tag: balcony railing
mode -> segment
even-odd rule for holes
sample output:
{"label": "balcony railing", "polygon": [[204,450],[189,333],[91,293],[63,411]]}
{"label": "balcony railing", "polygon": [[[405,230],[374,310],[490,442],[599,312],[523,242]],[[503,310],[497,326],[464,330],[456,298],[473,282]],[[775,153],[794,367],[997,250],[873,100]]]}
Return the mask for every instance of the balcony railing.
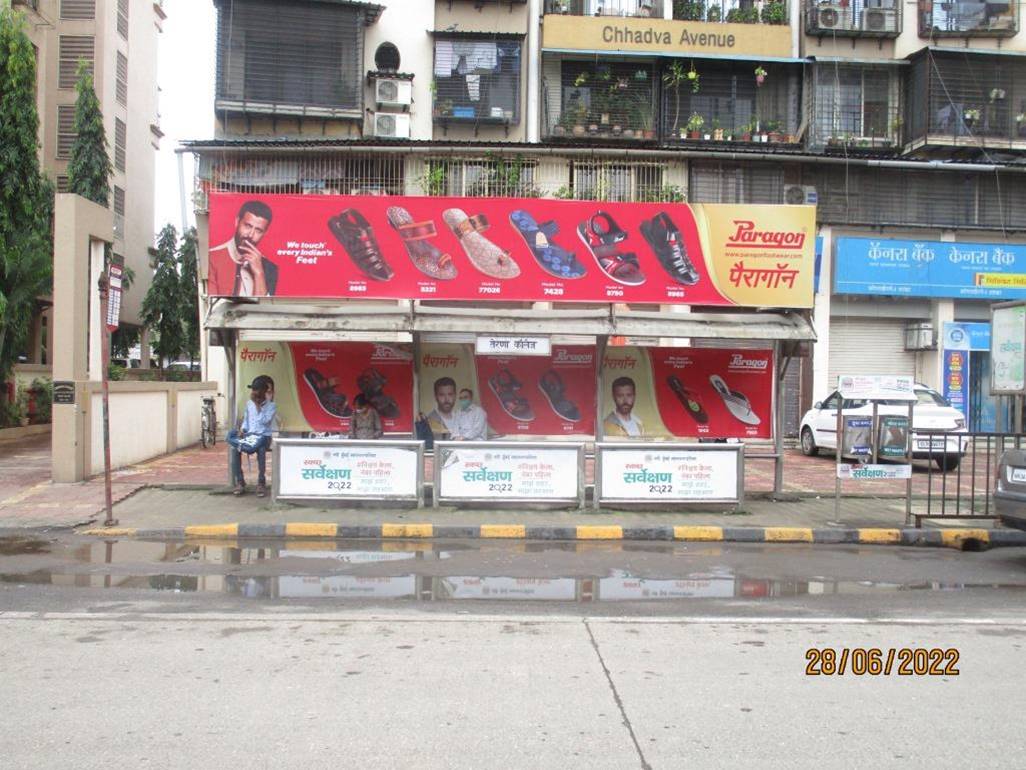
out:
{"label": "balcony railing", "polygon": [[678,20],[752,24],[759,23],[781,25],[788,24],[788,4],[782,0],[673,0],[673,18]]}
{"label": "balcony railing", "polygon": [[935,2],[935,0],[919,0],[919,35],[924,38],[981,36],[982,37],[1010,37],[1015,35],[1017,31],[1016,3],[1009,0],[1002,2]]}
{"label": "balcony railing", "polygon": [[545,12],[551,14],[573,15],[578,16],[602,16],[648,18],[664,18],[664,0],[546,0],[545,7]]}
{"label": "balcony railing", "polygon": [[901,29],[901,4],[898,0],[838,0],[806,0],[806,33],[810,35],[827,36],[893,38],[899,36]]}
{"label": "balcony railing", "polygon": [[655,140],[656,136],[654,74],[652,66],[646,63],[602,63],[566,61],[562,64],[560,81],[546,83],[546,127],[548,136],[555,138],[568,137],[615,141]]}
{"label": "balcony railing", "polygon": [[896,148],[900,145],[903,122],[901,118],[897,68],[884,66],[838,65],[824,63],[815,65],[812,71],[811,109],[808,139],[810,147],[841,150],[845,152],[864,150],[876,151]]}

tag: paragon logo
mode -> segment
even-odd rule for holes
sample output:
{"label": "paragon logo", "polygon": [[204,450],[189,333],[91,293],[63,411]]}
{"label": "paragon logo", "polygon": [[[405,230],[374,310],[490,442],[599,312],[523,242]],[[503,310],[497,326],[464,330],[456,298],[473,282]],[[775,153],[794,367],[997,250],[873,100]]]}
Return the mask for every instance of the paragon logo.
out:
{"label": "paragon logo", "polygon": [[741,353],[734,353],[731,358],[729,364],[729,368],[735,370],[750,370],[763,371],[769,368],[769,359],[745,358]]}
{"label": "paragon logo", "polygon": [[371,358],[374,361],[408,361],[412,360],[412,354],[406,351],[386,345],[375,344],[375,348]]}
{"label": "paragon logo", "polygon": [[806,235],[804,231],[799,232],[791,231],[772,231],[756,229],[755,222],[748,220],[734,220],[733,224],[737,227],[736,231],[728,240],[726,245],[730,247],[743,248],[760,248],[770,246],[791,250],[800,250],[805,243]]}
{"label": "paragon logo", "polygon": [[554,363],[571,364],[576,364],[580,365],[591,364],[594,356],[590,353],[585,354],[577,353],[570,353],[564,349],[558,349],[553,358]]}

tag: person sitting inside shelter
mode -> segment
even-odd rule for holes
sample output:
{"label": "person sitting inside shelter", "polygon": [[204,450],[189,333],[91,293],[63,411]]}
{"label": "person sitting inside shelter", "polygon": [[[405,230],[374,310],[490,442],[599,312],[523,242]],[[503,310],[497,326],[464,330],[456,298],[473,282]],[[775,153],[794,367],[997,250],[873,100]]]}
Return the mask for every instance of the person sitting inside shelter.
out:
{"label": "person sitting inside shelter", "polygon": [[271,441],[276,412],[276,403],[267,397],[271,379],[260,375],[248,386],[250,390],[250,400],[246,402],[246,414],[239,429],[229,431],[226,440],[230,447],[230,464],[235,496],[245,493],[245,481],[241,464],[241,453],[257,454],[258,472],[257,497],[266,496],[266,453]]}
{"label": "person sitting inside shelter", "polygon": [[352,439],[372,440],[381,438],[383,434],[382,424],[379,413],[363,394],[359,394],[355,398],[353,403],[355,410],[350,419],[350,425],[348,437]]}

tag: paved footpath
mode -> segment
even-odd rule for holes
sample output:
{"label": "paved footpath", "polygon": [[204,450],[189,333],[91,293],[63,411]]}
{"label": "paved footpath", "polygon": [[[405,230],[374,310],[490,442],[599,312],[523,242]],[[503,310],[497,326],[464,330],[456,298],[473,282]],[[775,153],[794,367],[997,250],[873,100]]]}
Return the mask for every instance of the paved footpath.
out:
{"label": "paved footpath", "polygon": [[[835,510],[831,458],[807,458],[792,449],[785,459],[784,501],[766,500],[765,493],[772,489],[772,462],[750,458],[746,461],[746,500],[743,513],[702,512],[646,514],[621,512],[616,513],[447,510],[400,510],[325,508],[298,508],[248,496],[237,498],[226,494],[226,453],[223,443],[209,451],[197,446],[116,471],[113,475],[115,514],[122,526],[150,529],[233,522],[273,524],[301,521],[330,521],[368,527],[391,521],[463,526],[493,522],[562,527],[615,523],[627,527],[681,526],[857,528],[866,527],[901,527],[904,522],[903,482],[864,482],[860,487],[847,482],[839,511]],[[43,527],[70,527],[102,521],[104,501],[102,477],[75,484],[53,484],[50,480],[50,437],[44,436],[17,442],[0,442],[0,528]],[[918,467],[914,478],[916,495],[924,493],[931,476]],[[970,523],[974,527],[991,527],[989,520]],[[255,461],[247,476],[255,482]]]}

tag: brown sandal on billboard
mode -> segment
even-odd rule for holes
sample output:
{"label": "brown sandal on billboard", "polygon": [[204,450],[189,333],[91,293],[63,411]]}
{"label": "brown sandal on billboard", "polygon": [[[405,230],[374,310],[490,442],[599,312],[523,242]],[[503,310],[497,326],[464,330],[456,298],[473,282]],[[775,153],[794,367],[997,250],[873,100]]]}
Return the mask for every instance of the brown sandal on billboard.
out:
{"label": "brown sandal on billboard", "polygon": [[428,240],[438,235],[433,221],[414,222],[408,211],[404,207],[394,206],[387,209],[386,216],[389,222],[402,238],[410,259],[420,271],[433,278],[441,280],[451,280],[457,276],[456,266],[451,254],[444,254]]}
{"label": "brown sandal on billboard", "polygon": [[348,209],[329,220],[328,225],[332,233],[342,245],[356,266],[370,278],[380,281],[387,281],[394,275],[393,270],[384,259],[379,245],[373,233],[371,225],[361,213],[354,209]]}
{"label": "brown sandal on billboard", "polygon": [[489,222],[483,213],[470,217],[461,209],[453,208],[443,211],[443,219],[459,240],[464,251],[476,269],[488,276],[500,279],[509,279],[517,277],[520,273],[520,269],[509,253],[490,241],[481,234],[489,228]]}
{"label": "brown sandal on billboard", "polygon": [[488,381],[490,389],[499,401],[504,411],[516,420],[526,422],[534,419],[535,415],[527,399],[517,394],[522,385],[512,374],[508,369],[502,369]]}

